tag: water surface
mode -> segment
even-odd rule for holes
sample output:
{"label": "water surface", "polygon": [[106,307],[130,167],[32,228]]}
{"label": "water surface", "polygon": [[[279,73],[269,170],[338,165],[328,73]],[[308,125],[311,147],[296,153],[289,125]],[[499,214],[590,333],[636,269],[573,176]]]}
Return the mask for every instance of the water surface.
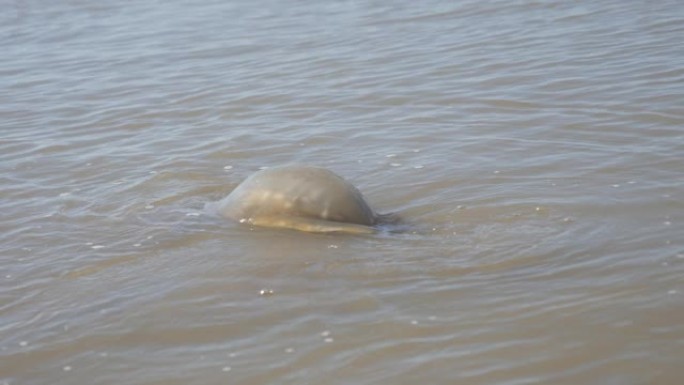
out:
{"label": "water surface", "polygon": [[[684,108],[684,3],[677,1],[421,1],[238,1],[90,2],[0,1],[0,189],[0,384],[572,384],[680,384],[684,359]],[[246,227],[221,219],[203,208],[227,195],[240,181],[260,168],[291,163],[326,166],[355,184],[378,212],[397,212],[411,224],[411,232],[367,236],[325,235]]]}

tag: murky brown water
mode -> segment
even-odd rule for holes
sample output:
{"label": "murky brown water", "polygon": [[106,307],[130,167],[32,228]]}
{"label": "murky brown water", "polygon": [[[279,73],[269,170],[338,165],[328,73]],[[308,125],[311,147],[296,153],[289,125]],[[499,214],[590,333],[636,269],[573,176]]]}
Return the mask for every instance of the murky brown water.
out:
{"label": "murky brown water", "polygon": [[[0,1],[0,187],[0,384],[681,384],[684,374],[684,1],[422,1],[224,1],[105,2],[63,1]],[[258,168],[290,163],[326,166],[358,185],[378,212],[399,212],[413,228],[407,233],[364,236],[323,235],[244,227],[224,220],[205,210]]]}

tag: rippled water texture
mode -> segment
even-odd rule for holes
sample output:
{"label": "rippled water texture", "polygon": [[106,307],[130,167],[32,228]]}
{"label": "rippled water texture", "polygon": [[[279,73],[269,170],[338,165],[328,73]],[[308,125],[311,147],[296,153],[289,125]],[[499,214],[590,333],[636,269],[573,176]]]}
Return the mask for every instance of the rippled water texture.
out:
{"label": "rippled water texture", "polygon": [[[684,357],[684,3],[680,1],[228,1],[0,1],[0,213],[0,385],[45,384],[682,384]],[[376,211],[399,213],[411,230],[399,234],[327,235],[250,227],[223,220],[205,206],[226,196],[240,181],[260,168],[291,163],[319,165],[342,175],[360,189]]]}

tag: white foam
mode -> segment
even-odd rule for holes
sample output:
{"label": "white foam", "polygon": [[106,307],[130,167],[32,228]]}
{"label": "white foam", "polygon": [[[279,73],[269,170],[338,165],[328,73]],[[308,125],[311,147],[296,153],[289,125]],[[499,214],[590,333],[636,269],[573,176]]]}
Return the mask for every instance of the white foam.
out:
{"label": "white foam", "polygon": [[261,296],[265,296],[272,295],[274,294],[274,290],[270,289],[261,289],[259,293]]}

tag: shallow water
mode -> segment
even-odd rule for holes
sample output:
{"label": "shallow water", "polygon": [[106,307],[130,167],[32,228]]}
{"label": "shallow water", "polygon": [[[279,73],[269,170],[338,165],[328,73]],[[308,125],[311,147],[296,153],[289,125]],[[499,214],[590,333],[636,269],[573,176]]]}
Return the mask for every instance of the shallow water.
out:
{"label": "shallow water", "polygon": [[[382,2],[331,1],[87,2],[0,1],[0,175],[2,195],[0,202],[0,384],[433,384],[679,384],[684,373],[684,161],[684,49],[684,2],[469,1]],[[291,163],[326,166],[355,184],[378,212],[398,212],[411,226],[412,231],[359,236],[314,234],[243,226],[221,219],[203,208],[227,195],[241,181],[259,168]]]}

